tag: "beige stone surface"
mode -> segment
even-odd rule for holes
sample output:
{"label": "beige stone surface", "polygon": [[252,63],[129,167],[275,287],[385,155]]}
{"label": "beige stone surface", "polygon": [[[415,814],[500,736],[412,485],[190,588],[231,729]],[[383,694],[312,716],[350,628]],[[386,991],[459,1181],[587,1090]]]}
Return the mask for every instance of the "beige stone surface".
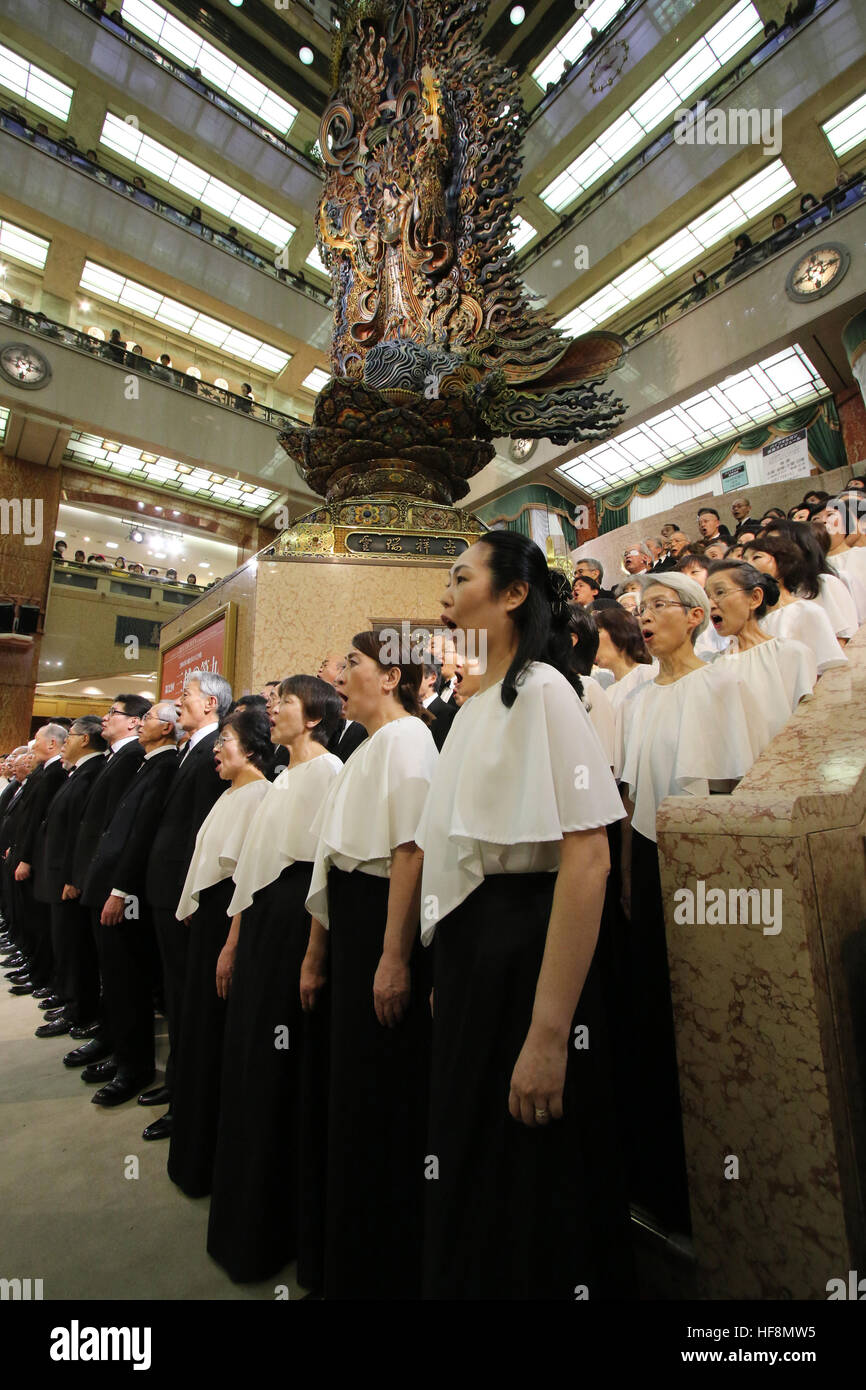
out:
{"label": "beige stone surface", "polygon": [[[709,1298],[826,1298],[827,1281],[864,1266],[866,1239],[862,1175],[866,1170],[866,1101],[863,1048],[866,1001],[866,699],[866,628],[848,645],[849,669],[828,673],[730,797],[668,798],[659,810],[659,842],[694,1234],[701,1292]],[[710,890],[755,888],[781,892],[781,931],[766,934],[762,922],[727,925],[680,925],[674,919],[674,892],[682,887],[697,892],[698,879]],[[739,1178],[724,1177],[727,1155],[739,1160]]]}
{"label": "beige stone surface", "polygon": [[346,651],[355,632],[369,628],[373,620],[439,622],[448,565],[392,565],[363,562],[308,560],[259,561],[256,602],[255,647],[253,663],[253,688],[258,690],[265,679],[315,671],[328,650]]}

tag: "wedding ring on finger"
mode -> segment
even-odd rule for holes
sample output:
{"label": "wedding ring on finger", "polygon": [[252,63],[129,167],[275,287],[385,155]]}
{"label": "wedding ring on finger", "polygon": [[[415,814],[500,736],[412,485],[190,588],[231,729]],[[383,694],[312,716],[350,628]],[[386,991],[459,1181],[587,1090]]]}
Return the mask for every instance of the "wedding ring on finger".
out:
{"label": "wedding ring on finger", "polygon": [[540,1122],[549,1118],[549,1111],[546,1109],[535,1108],[535,1119]]}

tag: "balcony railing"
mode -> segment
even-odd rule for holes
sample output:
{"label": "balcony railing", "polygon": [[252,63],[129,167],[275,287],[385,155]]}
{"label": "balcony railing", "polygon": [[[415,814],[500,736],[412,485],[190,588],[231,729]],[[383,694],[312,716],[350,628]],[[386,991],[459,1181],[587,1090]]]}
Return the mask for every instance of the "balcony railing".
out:
{"label": "balcony railing", "polygon": [[79,563],[72,561],[52,559],[51,583],[82,591],[99,592],[112,597],[125,597],[145,601],[163,602],[185,606],[195,601],[213,585],[193,585],[159,576],[135,575],[126,570],[115,570],[110,563]]}
{"label": "balcony railing", "polygon": [[689,309],[708,300],[720,290],[809,235],[819,227],[826,231],[828,223],[851,209],[866,197],[866,180],[835,191],[815,207],[725,263],[708,271],[704,280],[681,291],[626,330],[619,330],[628,347],[632,347]]}
{"label": "balcony railing", "polygon": [[37,334],[59,345],[103,360],[108,364],[159,383],[171,389],[186,392],[215,405],[230,409],[277,430],[284,430],[287,426],[307,423],[298,418],[187,374],[128,350],[125,345],[101,340],[74,328],[52,320],[40,312],[34,312],[10,303],[0,302],[0,320]]}
{"label": "balcony railing", "polygon": [[15,108],[0,108],[0,130],[60,161],[78,173],[99,183],[223,251],[287,285],[327,308],[332,308],[332,301],[327,292],[294,273],[281,269],[254,251],[244,247],[234,239],[151,193],[138,189],[129,181],[86,157],[83,152],[49,136],[37,133]]}
{"label": "balcony railing", "polygon": [[96,9],[88,0],[65,0],[71,5],[93,21],[99,24],[138,52],[234,119],[252,130],[256,135],[284,153],[289,158],[310,172],[322,177],[322,167],[253,116],[236,105],[222,93],[212,88],[180,63],[173,60],[148,43],[145,39]]}
{"label": "balcony railing", "polygon": [[[557,226],[529,247],[517,259],[518,268],[524,272],[579,223],[639,173],[653,160],[673,143],[678,117],[659,134],[655,136],[617,171],[590,193],[568,212],[561,215]],[[691,99],[689,109],[695,111],[699,100],[715,106],[767,61],[809,22],[831,6],[837,0],[816,0],[813,13],[796,25],[783,23],[774,35],[761,39],[751,53],[740,61],[728,75],[702,94]]]}

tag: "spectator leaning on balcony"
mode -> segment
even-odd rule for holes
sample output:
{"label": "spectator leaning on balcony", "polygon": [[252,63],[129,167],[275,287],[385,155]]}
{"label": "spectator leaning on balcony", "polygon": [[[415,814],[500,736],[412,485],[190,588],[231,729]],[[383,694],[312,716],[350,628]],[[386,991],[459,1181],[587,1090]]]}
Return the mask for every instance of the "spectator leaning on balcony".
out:
{"label": "spectator leaning on balcony", "polygon": [[55,541],[52,556],[53,559],[61,560],[65,559],[65,552],[67,548],[67,544],[63,539]]}
{"label": "spectator leaning on balcony", "polygon": [[111,330],[110,336],[105,351],[106,356],[119,363],[123,363],[126,355],[126,346],[119,329],[116,328]]}
{"label": "spectator leaning on balcony", "polygon": [[250,384],[246,382],[242,384],[240,397],[236,397],[234,403],[235,408],[246,413],[251,413],[252,404],[256,401]]}
{"label": "spectator leaning on balcony", "polygon": [[173,378],[173,374],[170,356],[166,353],[162,353],[159,358],[158,364],[151,367],[151,374],[159,379],[167,382],[171,382]]}

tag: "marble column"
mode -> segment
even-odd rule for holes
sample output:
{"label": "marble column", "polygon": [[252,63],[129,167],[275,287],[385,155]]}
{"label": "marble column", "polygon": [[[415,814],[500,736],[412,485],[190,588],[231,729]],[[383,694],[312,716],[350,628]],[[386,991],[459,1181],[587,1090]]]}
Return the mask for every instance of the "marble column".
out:
{"label": "marble column", "polygon": [[[38,605],[44,615],[48,591],[60,486],[59,471],[4,455],[0,460],[0,509],[0,600]],[[0,633],[0,753],[28,740],[35,687],[37,679],[41,638],[38,633],[28,642],[8,642]]]}

